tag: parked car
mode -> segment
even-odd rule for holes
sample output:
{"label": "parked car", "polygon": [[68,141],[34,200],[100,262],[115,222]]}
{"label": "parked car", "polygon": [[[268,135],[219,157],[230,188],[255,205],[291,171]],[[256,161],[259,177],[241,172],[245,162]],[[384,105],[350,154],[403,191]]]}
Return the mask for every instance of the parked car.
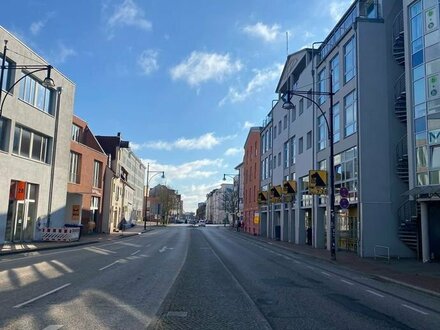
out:
{"label": "parked car", "polygon": [[206,224],[205,220],[200,220],[198,224],[199,227],[205,227],[206,225]]}

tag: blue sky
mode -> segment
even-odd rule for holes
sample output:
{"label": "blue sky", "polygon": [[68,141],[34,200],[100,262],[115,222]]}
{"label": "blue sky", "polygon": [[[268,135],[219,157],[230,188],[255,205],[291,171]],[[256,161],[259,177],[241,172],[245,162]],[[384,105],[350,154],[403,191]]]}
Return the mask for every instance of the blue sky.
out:
{"label": "blue sky", "polygon": [[0,11],[0,24],[18,37],[76,84],[74,113],[87,121],[95,135],[114,135],[120,131],[123,138],[129,140],[136,154],[154,170],[165,170],[166,179],[158,182],[165,183],[182,194],[185,211],[195,211],[198,202],[204,201],[206,193],[222,184],[223,173],[234,173],[234,167],[242,161],[244,143],[250,126],[259,126],[270,109],[272,100],[276,98],[275,89],[287,54],[286,31],[289,36],[288,48],[290,53],[324,39],[353,0],[96,0],[15,0],[8,2],[7,10]]}

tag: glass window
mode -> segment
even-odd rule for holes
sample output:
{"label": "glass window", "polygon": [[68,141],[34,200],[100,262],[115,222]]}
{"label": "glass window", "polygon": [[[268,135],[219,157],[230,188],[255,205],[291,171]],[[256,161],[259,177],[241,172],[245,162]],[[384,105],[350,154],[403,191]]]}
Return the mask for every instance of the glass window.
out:
{"label": "glass window", "polygon": [[291,120],[293,123],[296,119],[296,108],[293,108],[291,111]]}
{"label": "glass window", "polygon": [[284,168],[285,168],[289,167],[289,144],[290,143],[286,142],[284,144]]}
{"label": "glass window", "polygon": [[325,120],[324,115],[322,115],[318,117],[318,127],[317,131],[318,135],[317,140],[318,138],[318,151],[321,150],[323,150],[326,146],[326,124]]}
{"label": "glass window", "polygon": [[284,115],[284,118],[283,121],[284,119],[283,126],[285,130],[287,128],[288,120],[287,115],[288,114]]}
{"label": "glass window", "polygon": [[[318,87],[318,92],[326,92],[326,80],[325,73],[326,71],[324,67],[318,74],[318,83],[317,81]],[[324,103],[326,99],[326,96],[324,95],[319,95],[318,98],[318,102],[320,105]]]}
{"label": "glass window", "polygon": [[426,173],[418,173],[417,176],[417,185],[428,185],[428,174]]}
{"label": "glass window", "polygon": [[21,140],[20,149],[20,155],[25,157],[29,157],[30,155],[31,137],[31,132],[26,130],[22,130]]}
{"label": "glass window", "polygon": [[425,146],[423,147],[416,148],[416,155],[417,169],[418,173],[420,171],[425,171],[427,166],[427,147]]}
{"label": "glass window", "polygon": [[339,103],[338,103],[333,106],[333,142],[335,143],[339,141],[340,141],[340,118]]}
{"label": "glass window", "polygon": [[42,143],[43,137],[35,134],[33,137],[32,152],[32,159],[39,160],[41,160],[41,155]]}
{"label": "glass window", "polygon": [[415,132],[418,133],[424,131],[426,131],[426,117],[421,117],[417,119],[415,119]]}
{"label": "glass window", "polygon": [[440,168],[440,146],[432,146],[431,149],[431,158],[430,156],[431,162],[430,167],[433,169]]}
{"label": "glass window", "polygon": [[338,54],[331,60],[330,64],[332,72],[332,77],[333,87],[332,85],[333,92],[337,92],[338,91],[340,87],[339,80],[339,54]]}
{"label": "glass window", "polygon": [[421,103],[421,104],[415,106],[414,109],[414,118],[418,118],[424,116],[426,116],[426,105],[425,103]]}
{"label": "glass window", "polygon": [[9,125],[7,120],[3,117],[4,118],[0,118],[0,150],[4,151],[8,151],[8,145],[7,141],[9,133]]}
{"label": "glass window", "polygon": [[278,166],[281,166],[281,152],[279,152],[278,155]]}
{"label": "glass window", "polygon": [[95,160],[94,163],[94,167],[93,182],[93,186],[99,188],[101,188],[101,173],[102,163],[98,161]]}
{"label": "glass window", "polygon": [[[4,72],[3,81],[1,88],[5,91],[9,90],[12,84],[12,80],[11,73],[9,69],[9,67],[11,64],[9,60],[5,59],[5,68]],[[4,56],[1,56],[1,60],[3,57]]]}
{"label": "glass window", "polygon": [[421,1],[416,1],[410,8],[410,17],[414,17],[419,14],[421,13],[422,8]]}
{"label": "glass window", "polygon": [[299,137],[298,144],[298,154],[302,154],[303,152],[303,137],[301,137],[300,139]]}
{"label": "glass window", "polygon": [[430,174],[430,184],[440,184],[440,171],[431,171]]}
{"label": "glass window", "polygon": [[417,134],[416,135],[416,146],[426,145],[427,143],[427,136],[426,132],[422,132]]}
{"label": "glass window", "polygon": [[81,128],[78,126],[74,124],[72,124],[71,134],[71,138],[73,141],[80,142],[80,138]]}
{"label": "glass window", "polygon": [[296,158],[295,160],[296,152],[296,148],[295,143],[296,145],[296,140],[295,136],[290,139],[290,156],[291,158],[290,162],[292,165],[295,164]]}
{"label": "glass window", "polygon": [[414,102],[415,104],[419,104],[425,102],[426,100],[425,81],[424,79],[421,79],[414,82]]}
{"label": "glass window", "polygon": [[311,148],[312,146],[312,131],[310,131],[307,133],[306,140],[306,144],[307,150]]}
{"label": "glass window", "polygon": [[[307,108],[309,108],[312,104],[312,103],[311,99],[313,98],[312,89],[308,89],[310,90],[307,93],[307,97],[310,99],[307,99]],[[302,113],[301,111],[300,115]]]}
{"label": "glass window", "polygon": [[299,112],[298,116],[299,116],[303,113],[304,109],[304,99],[300,99],[299,102]]}
{"label": "glass window", "polygon": [[355,52],[355,40],[353,36],[344,46],[344,82],[346,83],[352,79],[355,76],[356,72],[355,64],[356,59]]}
{"label": "glass window", "polygon": [[344,132],[344,136],[346,137],[356,132],[357,116],[356,112],[357,108],[355,96],[355,91],[351,92],[351,93],[344,97],[344,111],[345,119]]}
{"label": "glass window", "polygon": [[422,65],[419,66],[413,69],[413,79],[414,81],[418,80],[422,78],[424,78],[425,74],[424,66]]}
{"label": "glass window", "polygon": [[44,86],[36,80],[28,76],[22,80],[20,86],[19,98],[24,101],[37,108],[43,111],[48,113],[53,114],[53,108],[51,104],[51,97],[52,91]]}
{"label": "glass window", "polygon": [[80,183],[80,177],[79,173],[80,169],[80,155],[76,153],[72,152],[70,154],[70,169],[69,173],[70,173],[69,177],[69,181],[72,183]]}
{"label": "glass window", "polygon": [[418,15],[411,19],[411,40],[413,41],[418,39],[422,37],[423,35],[422,15]]}
{"label": "glass window", "polygon": [[278,135],[280,135],[281,134],[282,126],[281,120],[279,121],[278,130]]}

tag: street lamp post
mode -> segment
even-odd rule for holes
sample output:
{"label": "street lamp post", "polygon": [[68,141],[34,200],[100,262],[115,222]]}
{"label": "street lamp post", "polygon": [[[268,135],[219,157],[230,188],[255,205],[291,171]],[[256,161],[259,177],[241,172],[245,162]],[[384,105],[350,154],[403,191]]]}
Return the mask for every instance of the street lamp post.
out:
{"label": "street lamp post", "polygon": [[[149,166],[149,162],[147,165],[147,177],[146,186],[145,205],[145,209],[144,226],[144,230],[146,230],[146,225],[148,217],[148,201],[149,189],[149,185],[150,179],[151,179],[160,173],[162,178],[166,178],[165,177],[164,171],[150,171]],[[151,176],[150,178],[150,173],[155,173]]]}
{"label": "street lamp post", "polygon": [[[239,219],[238,215],[240,203],[240,171],[238,174],[237,195],[237,217],[234,213],[234,221],[236,217],[238,221]],[[226,174],[226,172],[223,176],[223,181],[226,181],[226,176],[230,177],[234,180],[237,175],[235,174]]]}
{"label": "street lamp post", "polygon": [[[330,216],[330,243],[331,259],[336,261],[335,222],[335,213],[334,206],[335,202],[334,179],[334,151],[333,120],[333,97],[335,94],[333,91],[332,71],[330,69],[329,80],[329,92],[316,91],[316,92],[292,90],[288,90],[282,97],[284,102],[283,109],[290,110],[295,108],[295,107],[291,100],[294,95],[306,99],[315,104],[323,116],[328,130],[328,138],[330,146],[329,165],[329,180],[328,189]],[[326,118],[325,113],[317,102],[310,97],[306,96],[307,95],[316,96],[314,95],[329,96],[330,100],[329,115],[329,120]]]}
{"label": "street lamp post", "polygon": [[[5,100],[12,90],[20,81],[26,77],[38,72],[43,71],[47,71],[47,77],[43,80],[42,85],[47,88],[55,88],[55,83],[51,77],[51,73],[52,67],[51,65],[10,65],[6,66],[7,50],[7,46],[8,40],[5,40],[4,43],[3,55],[0,76],[0,118],[2,117],[2,113]],[[9,70],[30,70],[21,77],[13,84],[9,87],[3,99],[2,98],[4,75],[6,69]]]}

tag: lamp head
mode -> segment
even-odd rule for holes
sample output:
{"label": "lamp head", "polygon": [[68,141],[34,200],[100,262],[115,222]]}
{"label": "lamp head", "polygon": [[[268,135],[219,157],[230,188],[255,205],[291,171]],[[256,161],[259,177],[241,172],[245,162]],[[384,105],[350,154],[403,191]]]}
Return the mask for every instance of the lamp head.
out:
{"label": "lamp head", "polygon": [[282,106],[283,109],[287,110],[291,110],[295,109],[295,105],[289,100],[285,102],[284,102]]}
{"label": "lamp head", "polygon": [[224,181],[226,181],[226,175],[224,173],[223,180]]}
{"label": "lamp head", "polygon": [[164,179],[165,177],[164,171],[163,170],[161,178]]}
{"label": "lamp head", "polygon": [[49,65],[47,68],[47,76],[42,83],[43,86],[47,88],[54,88],[55,86],[54,80],[51,77],[51,72],[52,66]]}

